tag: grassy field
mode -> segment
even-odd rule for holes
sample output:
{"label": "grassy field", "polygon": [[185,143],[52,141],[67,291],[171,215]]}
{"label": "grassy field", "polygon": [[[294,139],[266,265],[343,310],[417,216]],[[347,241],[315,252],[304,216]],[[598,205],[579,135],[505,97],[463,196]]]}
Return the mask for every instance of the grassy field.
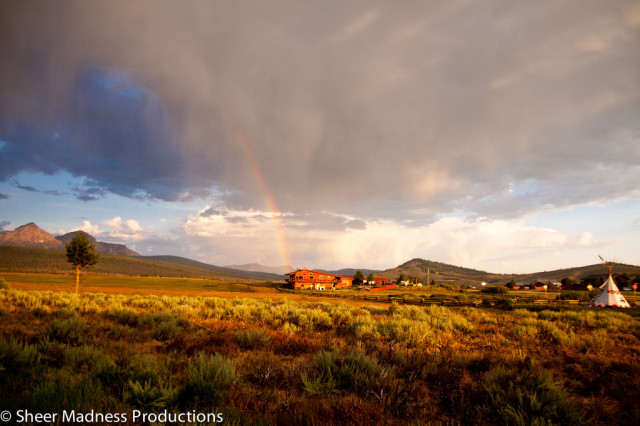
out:
{"label": "grassy field", "polygon": [[[165,291],[182,291],[195,292],[200,291],[245,292],[262,292],[274,289],[283,283],[248,283],[228,281],[222,281],[214,279],[185,278],[169,277],[138,277],[103,275],[83,275],[81,279],[81,292],[89,289],[93,291],[122,289],[143,291],[150,290],[157,290],[159,294]],[[53,290],[58,289],[72,292],[75,284],[75,274],[42,274],[20,273],[5,273],[3,275],[7,281],[17,286],[24,284],[30,284],[48,287]]]}
{"label": "grassy field", "polygon": [[[128,413],[130,422],[133,409],[148,413],[173,412],[221,412],[227,424],[417,424],[421,422],[456,422],[468,424],[635,424],[640,416],[640,322],[635,309],[620,311],[575,307],[558,310],[495,309],[351,303],[313,298],[296,302],[268,285],[251,285],[252,297],[235,298],[248,292],[246,285],[195,280],[113,277],[102,282],[98,276],[85,276],[83,294],[71,294],[72,276],[8,274],[4,277],[14,288],[0,290],[0,398],[3,410],[27,409],[36,412],[56,412],[73,409],[79,412]],[[119,294],[131,286],[160,294]],[[20,290],[19,286],[49,286],[56,291]],[[210,297],[208,284],[227,297]],[[184,294],[171,295],[177,285]],[[105,292],[86,291],[102,287]]]}

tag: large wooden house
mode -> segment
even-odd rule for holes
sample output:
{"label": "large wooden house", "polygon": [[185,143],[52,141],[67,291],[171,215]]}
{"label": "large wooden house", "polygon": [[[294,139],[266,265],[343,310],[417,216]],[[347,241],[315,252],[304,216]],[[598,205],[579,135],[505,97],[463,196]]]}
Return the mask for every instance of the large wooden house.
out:
{"label": "large wooden house", "polygon": [[331,290],[344,287],[348,287],[352,285],[353,280],[353,276],[347,276],[335,275],[307,269],[299,269],[294,272],[287,273],[288,277],[287,282],[295,289]]}

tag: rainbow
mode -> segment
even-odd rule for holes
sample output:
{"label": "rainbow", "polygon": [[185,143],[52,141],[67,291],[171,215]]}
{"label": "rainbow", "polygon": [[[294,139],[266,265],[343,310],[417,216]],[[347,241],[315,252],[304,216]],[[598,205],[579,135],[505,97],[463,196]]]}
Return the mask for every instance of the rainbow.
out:
{"label": "rainbow", "polygon": [[282,214],[270,190],[269,190],[261,168],[253,151],[246,138],[228,114],[227,115],[223,109],[217,108],[228,129],[231,133],[234,139],[240,147],[249,164],[251,170],[265,201],[265,205],[270,214],[269,215],[276,238],[283,263],[283,265],[292,265],[290,253],[281,221]]}

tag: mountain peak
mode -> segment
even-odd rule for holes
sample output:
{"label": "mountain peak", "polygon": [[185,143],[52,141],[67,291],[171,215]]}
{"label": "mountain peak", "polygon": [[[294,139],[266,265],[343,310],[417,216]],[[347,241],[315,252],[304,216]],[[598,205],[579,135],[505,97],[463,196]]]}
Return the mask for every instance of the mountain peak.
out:
{"label": "mountain peak", "polygon": [[74,231],[60,236],[54,237],[66,245],[70,241],[77,235],[81,233],[87,235],[90,241],[95,244],[96,250],[101,253],[106,254],[114,254],[126,256],[140,256],[139,253],[129,249],[125,245],[112,243],[100,242],[93,236],[82,230]]}
{"label": "mountain peak", "polygon": [[33,229],[34,230],[38,230],[43,231],[37,224],[33,222],[30,222],[26,224],[16,228],[15,231],[22,230],[29,230]]}
{"label": "mountain peak", "polygon": [[86,234],[89,239],[89,240],[94,243],[98,243],[95,237],[82,230],[77,230],[79,231],[74,231],[58,236],[54,237],[63,243],[64,244],[66,244],[77,235],[81,233]]}
{"label": "mountain peak", "polygon": [[30,222],[11,231],[6,232],[0,235],[0,244],[35,248],[56,249],[63,249],[63,244],[47,232],[42,229],[36,224],[34,222]]}

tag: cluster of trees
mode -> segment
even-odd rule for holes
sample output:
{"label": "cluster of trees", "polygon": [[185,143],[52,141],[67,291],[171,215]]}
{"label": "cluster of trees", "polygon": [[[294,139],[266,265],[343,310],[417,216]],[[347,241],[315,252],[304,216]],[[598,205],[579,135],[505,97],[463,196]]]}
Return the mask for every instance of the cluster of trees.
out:
{"label": "cluster of trees", "polygon": [[[355,274],[354,275],[353,284],[356,285],[361,284],[364,282],[365,278],[363,273],[361,270],[357,270]],[[373,273],[370,273],[366,278],[367,282],[374,281],[375,278]]]}

